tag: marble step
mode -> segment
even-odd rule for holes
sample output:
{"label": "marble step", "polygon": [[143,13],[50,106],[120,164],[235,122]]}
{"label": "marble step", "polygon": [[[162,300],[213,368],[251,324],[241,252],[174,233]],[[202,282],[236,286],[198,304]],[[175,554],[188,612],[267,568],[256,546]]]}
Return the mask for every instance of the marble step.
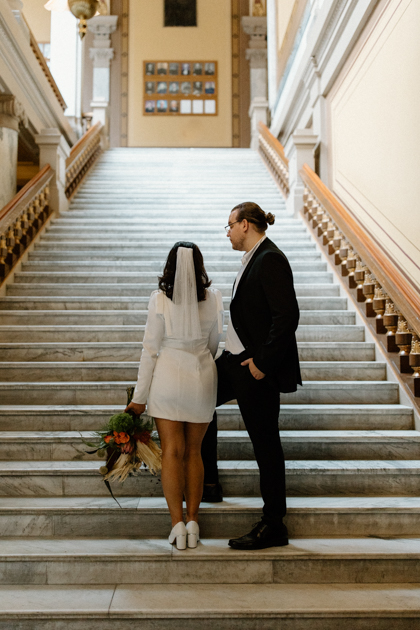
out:
{"label": "marble step", "polygon": [[[101,236],[105,241],[114,240],[137,241],[140,252],[154,252],[168,251],[177,240],[187,240],[196,243],[202,251],[204,258],[214,251],[221,250],[232,252],[232,247],[222,226],[207,230],[197,230],[187,232],[176,227],[169,229],[167,225],[163,224],[159,226],[151,226],[148,230],[141,227],[127,227],[119,229],[115,228],[104,229],[98,226],[90,229],[73,229],[45,231],[40,239],[40,243],[75,241],[97,241],[99,228]],[[278,246],[289,241],[309,241],[309,234],[303,226],[290,227],[286,230],[279,231],[276,235],[272,234],[270,237]],[[165,238],[160,242],[155,240],[157,230],[165,230]],[[237,257],[239,252],[234,252]]]}
{"label": "marble step", "polygon": [[[0,310],[0,326],[13,325],[28,326],[41,325],[64,326],[80,325],[89,326],[109,326],[113,325],[124,326],[132,326],[145,324],[147,319],[147,310],[40,310]],[[330,310],[305,310],[300,313],[299,325],[351,325],[355,323],[355,313],[350,311]],[[228,312],[225,312],[226,322],[228,317]]]}
{"label": "marble step", "polygon": [[[115,343],[109,342],[97,343],[93,342],[87,343],[68,342],[44,343],[40,342],[22,343],[0,343],[0,362],[41,361],[139,361],[142,347],[142,342],[125,342]],[[374,343],[356,342],[336,342],[332,343],[324,342],[316,343],[298,342],[300,361],[375,361],[375,347]]]}
{"label": "marble step", "polygon": [[[68,324],[54,325],[28,325],[23,323],[16,325],[0,325],[0,339],[5,342],[31,342],[35,339],[39,342],[118,342],[137,342],[143,340],[145,325],[132,326],[124,325],[72,325]],[[296,332],[297,340],[307,342],[363,342],[365,337],[364,326],[351,324],[347,325],[327,325],[323,324],[315,325],[304,325],[300,324]],[[221,338],[224,339],[225,332]]]}
{"label": "marble step", "polygon": [[[412,407],[396,404],[337,404],[333,405],[323,404],[283,404],[283,395],[279,419],[279,428],[283,431],[327,430],[350,431],[370,430],[383,431],[389,430],[409,431],[414,429]],[[0,431],[93,431],[104,425],[113,414],[120,412],[124,404],[114,405],[70,405],[46,405],[41,404],[30,406],[13,404],[0,406]],[[234,431],[243,431],[245,427],[237,405],[226,404],[217,409],[219,430]]]}
{"label": "marble step", "polygon": [[[286,483],[288,496],[340,497],[379,496],[406,496],[417,497],[420,480],[420,460],[384,460],[286,460]],[[0,461],[0,496],[56,497],[63,496],[106,496],[108,491],[99,472],[101,461],[28,461],[19,460],[15,461]],[[259,471],[256,461],[224,460],[218,462],[219,477],[225,497],[260,497]],[[160,497],[163,493],[160,479],[144,471],[134,477],[130,477],[122,484],[113,484],[114,495],[119,496]]]}
{"label": "marble step", "polygon": [[228,588],[221,584],[119,584],[115,582],[109,585],[52,585],[2,586],[0,593],[0,630],[51,630],[59,628],[82,630],[88,618],[89,630],[126,630],[137,627],[143,630],[193,630],[199,628],[206,630],[276,630],[280,628],[292,628],[296,630],[336,630],[338,626],[343,630],[363,630],[368,627],[377,630],[387,630],[392,627],[401,630],[414,630],[420,622],[418,603],[420,592],[419,584],[407,583],[364,584],[231,584]]}
{"label": "marble step", "polygon": [[[160,265],[166,258],[170,249],[164,250],[148,250],[141,253],[132,251],[110,252],[95,252],[91,254],[85,251],[65,252],[51,252],[47,250],[43,251],[31,252],[28,259],[29,269],[42,268],[52,261],[56,262],[61,267],[67,262],[78,262],[81,267],[87,267],[93,260],[97,260],[96,267],[101,271],[115,271],[115,267],[129,271],[143,261],[158,260]],[[240,265],[241,257],[237,253],[224,249],[202,252],[206,266],[209,261],[233,261]],[[321,254],[314,249],[306,248],[302,250],[291,250],[288,254],[284,252],[291,263],[321,260]]]}
{"label": "marble step", "polygon": [[[319,431],[315,430],[307,431],[297,430],[295,431],[281,431],[281,439],[286,460],[360,460],[383,459],[414,460],[418,459],[420,446],[420,432],[414,430],[408,431]],[[82,461],[98,461],[97,455],[88,452],[92,450],[82,440],[89,442],[95,437],[93,433],[84,431],[52,431],[36,432],[28,430],[18,431],[1,431],[0,419],[0,461],[61,461],[65,460]],[[253,461],[255,456],[247,431],[218,431],[218,460],[232,460]]]}
{"label": "marble step", "polygon": [[[63,252],[57,251],[40,250],[29,252],[28,259],[30,263],[38,262],[45,265],[49,262],[54,261],[58,267],[70,262],[80,261],[81,266],[86,266],[95,261],[101,261],[103,266],[111,265],[113,269],[112,261],[120,261],[130,265],[132,261],[140,261],[140,256],[134,249],[128,251],[124,250],[113,250],[112,252],[102,251],[89,252],[81,250]],[[315,244],[300,250],[284,251],[289,261],[300,260],[311,260],[319,256],[316,251]],[[229,252],[223,252],[227,255]],[[38,264],[40,268],[43,266]]]}
{"label": "marble step", "polygon": [[[119,498],[121,509],[109,495],[99,496],[95,495],[84,497],[0,497],[0,537],[48,537],[61,538],[86,537],[137,538],[166,537],[170,528],[170,516],[164,497],[140,497],[136,494]],[[398,537],[420,537],[420,501],[418,497],[394,496],[376,497],[288,497],[287,502],[288,509],[285,521],[291,538],[360,537]],[[253,524],[261,518],[262,500],[257,497],[225,497],[224,502],[215,504],[202,503],[200,507],[200,533],[203,538],[227,538],[239,535],[250,530]]]}
{"label": "marble step", "polygon": [[[95,283],[19,283],[7,285],[7,296],[90,296],[129,297],[134,295],[141,297],[150,297],[152,291],[156,290],[157,283],[144,283],[140,284],[128,283],[113,284]],[[333,297],[339,297],[340,293],[340,286],[335,284],[313,285],[302,285],[295,285],[295,292],[298,297],[316,297],[321,295],[326,298]],[[215,283],[213,286],[221,291],[223,297],[230,297],[232,294],[232,283],[218,284]]]}
{"label": "marble step", "polygon": [[105,550],[103,538],[78,538],[56,539],[11,537],[0,539],[0,585],[99,585],[120,583],[135,584],[142,578],[142,587],[146,584],[254,584],[328,584],[417,583],[420,554],[420,538],[399,538],[392,540],[365,538],[336,539],[332,538],[291,538],[287,549],[277,547],[252,553],[252,560],[248,552],[232,551],[228,546],[228,539],[203,538],[195,549],[180,551],[170,545],[166,539],[109,538]]}
{"label": "marble step", "polygon": [[[225,227],[208,222],[198,225],[194,222],[168,222],[165,216],[161,216],[148,221],[139,220],[132,222],[105,224],[100,224],[101,235],[114,237],[116,235],[135,235],[142,239],[140,243],[141,247],[145,246],[144,239],[146,237],[152,240],[156,239],[156,229],[165,229],[165,240],[176,235],[192,237],[194,239],[203,240],[207,238],[211,241],[218,239],[219,243],[226,247],[227,243],[225,233],[221,230]],[[73,223],[64,225],[54,222],[45,229],[43,236],[54,236],[77,238],[81,235],[89,235],[94,238],[98,235],[98,224]],[[270,239],[276,242],[286,235],[289,236],[301,234],[307,235],[308,231],[306,226],[301,222],[285,225],[280,225],[276,222],[269,230]]]}
{"label": "marble step", "polygon": [[[13,405],[17,404],[30,405],[96,405],[100,404],[125,405],[126,401],[126,387],[136,384],[135,379],[131,381],[108,381],[96,382],[92,381],[18,382],[0,382],[0,405]],[[307,381],[295,393],[281,394],[282,402],[288,404],[328,404],[332,405],[341,404],[395,404],[399,402],[399,387],[397,383],[382,381]]]}
{"label": "marble step", "polygon": [[[58,241],[48,241],[43,240],[35,243],[34,250],[61,251],[63,252],[81,250],[85,251],[94,250],[101,250],[105,251],[110,250],[131,249],[138,252],[138,242],[134,239],[130,241],[112,239],[108,240],[98,240],[75,241],[67,240],[62,242]],[[305,247],[306,243],[310,243],[310,236],[303,238],[303,237],[284,240],[277,244],[282,249],[299,250]],[[175,243],[172,238],[165,246],[161,241],[160,246],[165,248],[168,253],[170,249]],[[216,245],[220,246],[220,241],[217,241]]]}
{"label": "marble step", "polygon": [[[161,274],[163,269],[147,272],[106,272],[72,271],[72,264],[66,265],[66,271],[32,271],[16,272],[14,276],[14,283],[102,283],[106,284],[123,283],[133,283],[137,284],[141,282],[157,284],[157,278]],[[332,283],[333,277],[331,272],[323,271],[315,273],[311,272],[298,272],[294,272],[294,277],[295,285],[312,283],[313,284],[321,284]],[[211,277],[214,283],[233,283],[236,277],[237,269],[230,271],[226,271],[218,269],[210,273],[209,266],[207,270]]]}
{"label": "marble step", "polygon": [[[28,310],[70,311],[78,310],[99,311],[146,311],[148,306],[150,296],[144,297],[134,295],[113,297],[109,296],[68,296],[64,294],[60,296],[12,296],[0,297],[0,311],[10,311],[14,310],[21,311]],[[347,297],[299,296],[298,303],[300,311],[347,311]],[[223,296],[224,309],[228,311],[231,300],[231,296]]]}
{"label": "marble step", "polygon": [[[0,361],[0,382],[54,382],[59,381],[66,382],[75,381],[79,382],[102,381],[136,381],[140,362],[136,361],[56,361]],[[367,361],[301,361],[301,369],[302,379],[306,381],[382,381],[386,379],[386,363]]]}
{"label": "marble step", "polygon": [[[88,210],[82,217],[80,211],[72,210],[72,211],[62,215],[50,223],[51,228],[68,228],[73,229],[98,227],[99,224],[106,229],[113,226],[126,228],[135,227],[148,229],[157,226],[173,227],[179,230],[194,231],[205,230],[216,231],[219,233],[220,225],[215,225],[209,216],[197,216],[192,224],[188,218],[179,218],[177,213],[171,216],[164,214],[161,216],[151,216],[146,214],[140,218],[137,214],[133,213],[131,217],[123,216],[116,217],[111,215],[105,216],[100,219],[96,217],[96,213],[92,217]],[[284,217],[280,215],[276,217],[275,224],[269,227],[267,234],[272,235],[280,232],[298,227],[302,227],[302,222],[298,219],[294,219],[289,216]]]}

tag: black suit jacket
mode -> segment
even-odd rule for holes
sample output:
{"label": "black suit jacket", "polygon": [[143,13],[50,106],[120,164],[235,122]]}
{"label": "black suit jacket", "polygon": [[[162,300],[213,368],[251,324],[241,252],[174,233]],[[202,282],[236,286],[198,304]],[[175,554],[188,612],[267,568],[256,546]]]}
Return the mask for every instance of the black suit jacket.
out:
{"label": "black suit jacket", "polygon": [[230,306],[232,324],[249,357],[253,358],[255,365],[268,376],[274,379],[282,392],[295,392],[298,384],[302,385],[297,346],[295,335],[299,320],[299,310],[293,284],[293,277],[289,262],[284,254],[270,239],[266,238],[257,249],[243,272]]}

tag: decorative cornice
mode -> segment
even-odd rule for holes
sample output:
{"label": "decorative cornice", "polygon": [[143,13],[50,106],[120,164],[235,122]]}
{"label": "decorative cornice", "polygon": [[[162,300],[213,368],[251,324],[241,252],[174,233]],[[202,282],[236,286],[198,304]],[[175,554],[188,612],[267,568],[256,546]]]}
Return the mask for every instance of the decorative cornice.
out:
{"label": "decorative cornice", "polygon": [[0,127],[4,127],[12,129],[18,133],[20,122],[24,127],[28,127],[28,120],[23,107],[19,101],[13,95],[5,94],[0,94]]}
{"label": "decorative cornice", "polygon": [[267,33],[267,17],[260,17],[242,16],[242,27],[245,33],[251,36],[265,37]]}
{"label": "decorative cornice", "polygon": [[114,15],[108,16],[98,16],[93,18],[87,22],[87,27],[89,32],[93,33],[95,37],[95,46],[101,47],[101,45],[97,46],[98,40],[108,42],[110,38],[110,35],[116,31],[117,27],[118,16]]}
{"label": "decorative cornice", "polygon": [[[5,68],[12,74],[17,88],[13,90],[17,98],[23,103],[29,102],[30,107],[26,107],[26,115],[31,119],[31,110],[38,120],[31,120],[33,127],[58,127],[72,145],[74,138],[74,133],[68,121],[65,117],[48,81],[41,69],[29,43],[23,40],[23,35],[11,14],[4,13],[0,12],[0,60],[5,64]],[[7,81],[4,74],[2,80]],[[10,25],[7,21],[11,18]]]}

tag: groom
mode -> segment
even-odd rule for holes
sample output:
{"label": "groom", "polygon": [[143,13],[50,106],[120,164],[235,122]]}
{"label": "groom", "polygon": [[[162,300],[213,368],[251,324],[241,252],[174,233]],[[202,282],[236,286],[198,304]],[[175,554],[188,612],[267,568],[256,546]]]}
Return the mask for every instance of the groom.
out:
{"label": "groom", "polygon": [[[295,392],[301,380],[295,332],[299,321],[299,310],[294,289],[292,272],[286,257],[265,234],[268,224],[274,224],[274,215],[264,212],[256,203],[246,202],[238,205],[231,211],[226,231],[234,250],[245,252],[233,289],[225,350],[216,362],[218,373],[218,387],[217,406],[236,399],[253,447],[260,474],[260,488],[264,504],[262,520],[247,535],[228,541],[231,548],[245,550],[288,545],[288,531],[282,520],[286,513],[285,465],[278,427],[280,392]],[[217,470],[217,416],[216,413],[203,441],[202,453],[205,470],[204,500],[217,501],[222,499]]]}

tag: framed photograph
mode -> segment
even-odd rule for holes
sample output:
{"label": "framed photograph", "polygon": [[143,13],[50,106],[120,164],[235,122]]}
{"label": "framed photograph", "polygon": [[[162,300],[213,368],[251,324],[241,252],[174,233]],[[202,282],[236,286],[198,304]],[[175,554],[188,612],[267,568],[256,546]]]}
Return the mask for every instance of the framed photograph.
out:
{"label": "framed photograph", "polygon": [[157,112],[162,113],[166,113],[168,110],[168,101],[166,100],[158,100],[157,103]]}
{"label": "framed photograph", "polygon": [[177,81],[173,81],[169,83],[169,93],[172,94],[178,94],[179,92],[179,82]]}
{"label": "framed photograph", "polygon": [[157,88],[156,90],[158,94],[166,94],[167,92],[167,82],[163,81],[159,81],[157,84]]}
{"label": "framed photograph", "polygon": [[168,72],[168,63],[166,62],[158,62],[157,65],[157,74],[160,75],[166,75]]}
{"label": "framed photograph", "polygon": [[213,82],[206,82],[205,85],[205,94],[209,94],[211,95],[215,94],[215,82],[211,81]]}
{"label": "framed photograph", "polygon": [[201,96],[203,92],[203,83],[200,81],[196,81],[194,82],[193,83],[193,92],[192,92],[194,96]]}
{"label": "framed photograph", "polygon": [[182,82],[181,87],[181,93],[185,95],[187,95],[191,94],[191,84],[188,80],[187,82]]}
{"label": "framed photograph", "polygon": [[216,116],[218,112],[218,62],[202,60],[177,61],[157,59],[143,62],[143,100],[144,104],[143,115],[165,116]]}
{"label": "framed photograph", "polygon": [[172,113],[179,113],[179,105],[180,101],[176,100],[172,100],[171,102],[170,100],[169,112]]}
{"label": "framed photograph", "polygon": [[145,103],[145,113],[153,113],[155,112],[156,102],[155,100],[147,100]]}

